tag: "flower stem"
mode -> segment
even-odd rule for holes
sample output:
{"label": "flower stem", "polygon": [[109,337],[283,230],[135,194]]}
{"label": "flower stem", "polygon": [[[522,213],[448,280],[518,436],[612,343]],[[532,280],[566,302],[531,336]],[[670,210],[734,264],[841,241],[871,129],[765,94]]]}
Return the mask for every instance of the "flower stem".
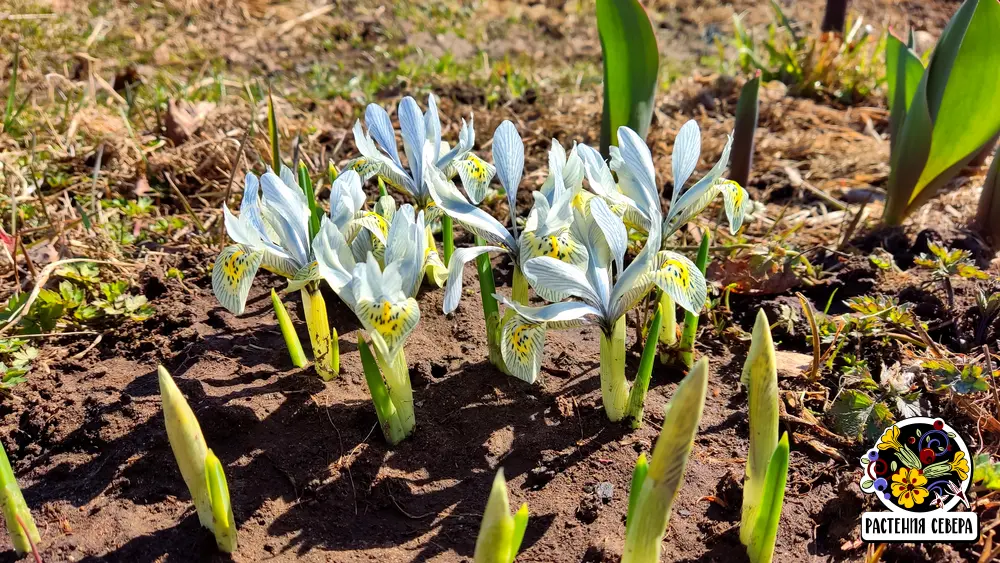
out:
{"label": "flower stem", "polygon": [[[500,341],[501,320],[499,314],[499,307],[495,297],[493,296],[496,291],[494,276],[488,252],[476,257],[476,265],[480,286],[482,305],[486,327],[490,362],[504,373],[509,374],[502,357]],[[477,236],[476,245],[486,245],[485,240]]]}
{"label": "flower stem", "polygon": [[306,365],[307,360],[299,338],[286,309],[274,289],[272,289],[271,294],[272,303],[279,326],[294,366],[301,368]]}
{"label": "flower stem", "polygon": [[453,220],[448,214],[443,214],[441,218],[442,243],[443,249],[443,261],[446,266],[450,264],[450,261],[454,251],[454,241]]}
{"label": "flower stem", "polygon": [[404,438],[412,433],[415,426],[415,417],[412,390],[407,363],[406,363],[404,351],[401,347],[392,359],[386,357],[386,350],[382,350],[376,343],[375,347],[375,356],[382,373],[389,396],[396,410]]}
{"label": "flower stem", "polygon": [[395,445],[406,437],[396,409],[390,397],[389,392],[378,366],[377,362],[364,338],[359,334],[358,343],[364,373],[384,436],[389,443]]}
{"label": "flower stem", "polygon": [[[685,311],[684,325],[680,343],[680,358],[684,365],[690,368],[693,364],[694,352],[694,342],[697,332],[700,314]],[[695,262],[696,266],[703,275],[706,273],[710,243],[710,236],[708,231],[704,231],[702,239]]]}
{"label": "flower stem", "polygon": [[527,305],[529,304],[528,283],[526,278],[519,267],[514,269],[512,284],[512,298],[516,303]]}
{"label": "flower stem", "polygon": [[662,327],[659,336],[659,342],[664,345],[660,355],[660,363],[669,363],[671,354],[677,343],[677,333],[676,306],[672,298],[665,292],[661,291],[660,294],[659,306],[663,313]]}
{"label": "flower stem", "polygon": [[626,409],[629,399],[629,384],[624,374],[625,362],[625,339],[626,331],[624,315],[616,321],[610,335],[602,331],[600,345],[600,374],[602,394],[602,401],[608,418],[613,422],[619,421],[626,415]]}
{"label": "flower stem", "polygon": [[304,306],[306,321],[309,332],[317,373],[326,381],[332,380],[339,373],[339,342],[336,337],[336,330],[332,337],[324,299],[317,283],[312,283],[300,290]]}

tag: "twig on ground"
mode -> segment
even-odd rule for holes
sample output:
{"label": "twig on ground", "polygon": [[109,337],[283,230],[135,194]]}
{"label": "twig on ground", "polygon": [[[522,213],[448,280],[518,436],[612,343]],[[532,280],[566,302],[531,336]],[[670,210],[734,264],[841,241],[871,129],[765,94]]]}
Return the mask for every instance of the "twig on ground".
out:
{"label": "twig on ground", "polygon": [[204,233],[206,229],[204,224],[191,207],[187,199],[172,179],[169,173],[165,172],[164,175],[168,183],[174,192],[178,197],[185,211],[192,219],[199,231],[199,232]]}

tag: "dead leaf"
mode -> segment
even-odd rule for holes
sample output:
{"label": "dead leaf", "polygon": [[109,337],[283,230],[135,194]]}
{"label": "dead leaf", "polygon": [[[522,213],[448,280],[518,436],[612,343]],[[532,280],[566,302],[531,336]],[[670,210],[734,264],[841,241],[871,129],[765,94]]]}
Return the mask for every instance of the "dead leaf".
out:
{"label": "dead leaf", "polygon": [[216,104],[211,102],[200,102],[193,104],[185,101],[169,100],[168,109],[164,122],[166,137],[172,141],[175,146],[182,144],[191,138],[204,123],[209,114],[215,109]]}

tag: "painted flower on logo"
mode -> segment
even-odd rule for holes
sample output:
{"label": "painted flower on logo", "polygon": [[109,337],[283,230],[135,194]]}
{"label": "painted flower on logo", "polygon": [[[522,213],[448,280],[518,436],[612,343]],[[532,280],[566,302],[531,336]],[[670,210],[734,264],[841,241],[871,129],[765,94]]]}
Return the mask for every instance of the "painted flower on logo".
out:
{"label": "painted flower on logo", "polygon": [[919,470],[903,467],[896,473],[891,476],[892,483],[891,487],[892,495],[898,498],[899,504],[906,508],[911,508],[916,504],[922,504],[929,494],[926,488],[923,486],[927,484],[927,478],[923,476]]}
{"label": "painted flower on logo", "polygon": [[893,425],[886,430],[881,437],[877,446],[879,450],[894,449],[898,450],[902,447],[898,440],[899,434],[900,432],[897,426]]}
{"label": "painted flower on logo", "polygon": [[968,477],[969,471],[969,466],[968,461],[965,456],[964,452],[958,451],[955,455],[953,460],[950,463],[951,470],[957,473],[961,481],[963,481]]}

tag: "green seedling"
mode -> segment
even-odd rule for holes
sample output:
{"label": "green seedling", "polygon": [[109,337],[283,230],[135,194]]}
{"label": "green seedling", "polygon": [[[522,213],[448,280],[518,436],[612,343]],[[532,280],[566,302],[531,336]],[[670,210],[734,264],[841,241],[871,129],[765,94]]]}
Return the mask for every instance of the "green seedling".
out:
{"label": "green seedling", "polygon": [[302,346],[291,320],[287,312],[276,291],[272,288],[271,293],[271,300],[280,329],[290,355],[292,362],[296,367],[301,368],[305,366],[307,362]]}
{"label": "green seedling", "polygon": [[779,406],[776,357],[769,322],[762,309],[758,313],[753,332],[750,349],[743,371],[741,381],[748,391],[750,434],[749,454],[747,460],[740,531],[741,542],[745,545],[752,563],[768,563],[772,560],[778,523],[781,511],[788,466],[788,447],[787,434],[778,441],[778,422]]}
{"label": "green seedling", "polygon": [[207,446],[198,421],[186,400],[165,368],[159,365],[158,374],[162,405],[168,438],[178,466],[192,497],[201,525],[214,533],[219,550],[228,553],[234,552],[237,546],[237,534],[226,480],[221,463]]}
{"label": "green seedling", "polygon": [[651,460],[647,465],[645,455],[641,455],[636,465],[629,495],[629,504],[626,523],[626,536],[622,563],[655,563],[659,561],[662,541],[669,522],[673,503],[683,484],[684,474],[704,407],[708,378],[708,360],[702,357],[678,386],[673,396],[665,409],[663,426],[653,450]]}
{"label": "green seedling", "polygon": [[529,515],[527,503],[522,504],[518,511],[511,516],[507,489],[502,468],[495,477],[477,538],[474,555],[474,563],[513,563],[524,537]]}

